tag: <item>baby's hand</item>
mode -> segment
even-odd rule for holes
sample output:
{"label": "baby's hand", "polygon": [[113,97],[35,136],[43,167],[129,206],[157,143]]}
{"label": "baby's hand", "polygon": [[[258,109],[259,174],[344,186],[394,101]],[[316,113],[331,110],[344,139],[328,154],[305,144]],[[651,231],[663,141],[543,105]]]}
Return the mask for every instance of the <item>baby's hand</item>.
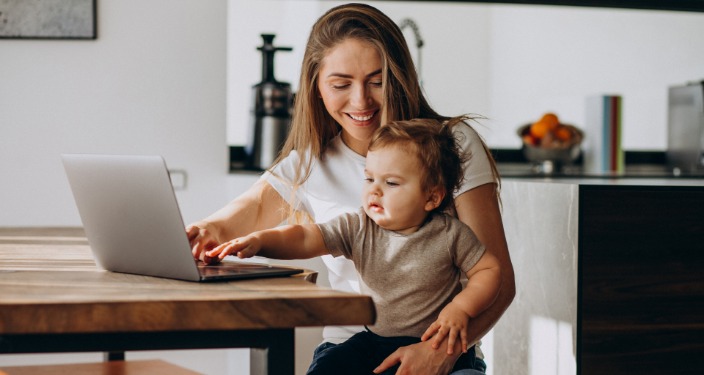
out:
{"label": "baby's hand", "polygon": [[421,338],[422,341],[426,341],[434,336],[432,346],[436,350],[445,337],[448,336],[447,350],[447,354],[453,354],[453,349],[458,336],[460,337],[462,346],[462,351],[466,352],[468,346],[467,331],[469,316],[451,302],[442,310],[437,319],[425,332]]}
{"label": "baby's hand", "polygon": [[258,238],[251,236],[242,237],[226,242],[207,252],[205,256],[219,260],[220,261],[230,254],[235,254],[240,258],[248,258],[257,254],[261,248],[261,244]]}

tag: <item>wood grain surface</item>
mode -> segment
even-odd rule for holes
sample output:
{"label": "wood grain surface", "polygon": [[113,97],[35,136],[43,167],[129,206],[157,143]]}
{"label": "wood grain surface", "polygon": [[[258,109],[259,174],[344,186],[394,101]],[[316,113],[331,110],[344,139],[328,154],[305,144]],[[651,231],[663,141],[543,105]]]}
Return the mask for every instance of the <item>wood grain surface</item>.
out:
{"label": "wood grain surface", "polygon": [[704,374],[704,237],[704,191],[700,188],[636,187],[613,188],[582,187],[580,193],[580,328],[581,374]]}
{"label": "wood grain surface", "polygon": [[376,316],[371,297],[330,290],[306,281],[306,274],[291,277],[256,279],[210,283],[200,283],[108,272],[97,268],[92,258],[88,244],[79,228],[0,228],[0,334],[128,332],[289,328],[307,326],[372,324]]}
{"label": "wood grain surface", "polygon": [[138,360],[134,361],[114,361],[99,363],[60,364],[29,366],[16,366],[4,367],[0,371],[0,375],[94,375],[98,374],[105,375],[201,375],[200,373],[160,360]]}

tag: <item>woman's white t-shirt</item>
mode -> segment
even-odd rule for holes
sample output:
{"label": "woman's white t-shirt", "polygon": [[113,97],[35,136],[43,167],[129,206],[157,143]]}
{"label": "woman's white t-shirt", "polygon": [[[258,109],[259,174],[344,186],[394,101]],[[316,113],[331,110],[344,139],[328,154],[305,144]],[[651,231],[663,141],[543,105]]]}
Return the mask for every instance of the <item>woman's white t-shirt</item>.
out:
{"label": "woman's white t-shirt", "polygon": [[[297,152],[292,152],[273,169],[273,173],[267,172],[262,176],[288,203],[305,212],[317,223],[323,223],[341,214],[357,211],[361,205],[364,176],[365,157],[358,154],[346,146],[338,134],[330,143],[321,159],[313,161],[310,176],[294,193],[291,182],[295,177],[299,156]],[[454,131],[459,143],[464,151],[469,153],[470,157],[464,166],[464,180],[460,189],[454,193],[455,197],[471,189],[487,183],[495,182],[490,163],[478,134],[471,127],[457,124]],[[330,254],[322,257],[328,271],[328,276],[332,288],[343,291],[359,293],[359,277],[352,261],[342,257],[333,258]],[[323,335],[324,341],[339,344],[361,330],[359,326],[330,326],[324,328]]]}

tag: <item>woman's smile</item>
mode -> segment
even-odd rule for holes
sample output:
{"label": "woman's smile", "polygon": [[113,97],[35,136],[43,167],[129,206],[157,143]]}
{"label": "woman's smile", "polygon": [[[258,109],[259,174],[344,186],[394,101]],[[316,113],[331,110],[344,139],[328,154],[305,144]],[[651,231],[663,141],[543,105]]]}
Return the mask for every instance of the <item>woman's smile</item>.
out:
{"label": "woman's smile", "polygon": [[375,111],[373,112],[361,114],[357,113],[355,114],[351,113],[347,113],[348,116],[352,119],[359,122],[369,122],[378,112],[379,111]]}

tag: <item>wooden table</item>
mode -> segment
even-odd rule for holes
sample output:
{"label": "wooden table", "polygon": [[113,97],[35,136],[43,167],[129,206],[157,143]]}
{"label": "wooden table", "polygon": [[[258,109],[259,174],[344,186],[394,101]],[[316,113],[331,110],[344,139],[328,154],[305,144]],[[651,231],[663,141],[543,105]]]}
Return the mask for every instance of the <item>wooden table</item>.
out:
{"label": "wooden table", "polygon": [[258,279],[211,283],[199,283],[108,272],[97,268],[91,256],[89,246],[80,228],[0,228],[0,353],[83,352],[87,351],[118,352],[133,350],[215,348],[264,348],[268,349],[267,366],[269,373],[294,374],[294,328],[308,326],[373,324],[375,312],[371,297],[340,292],[320,287],[309,281],[311,273],[291,277]]}

